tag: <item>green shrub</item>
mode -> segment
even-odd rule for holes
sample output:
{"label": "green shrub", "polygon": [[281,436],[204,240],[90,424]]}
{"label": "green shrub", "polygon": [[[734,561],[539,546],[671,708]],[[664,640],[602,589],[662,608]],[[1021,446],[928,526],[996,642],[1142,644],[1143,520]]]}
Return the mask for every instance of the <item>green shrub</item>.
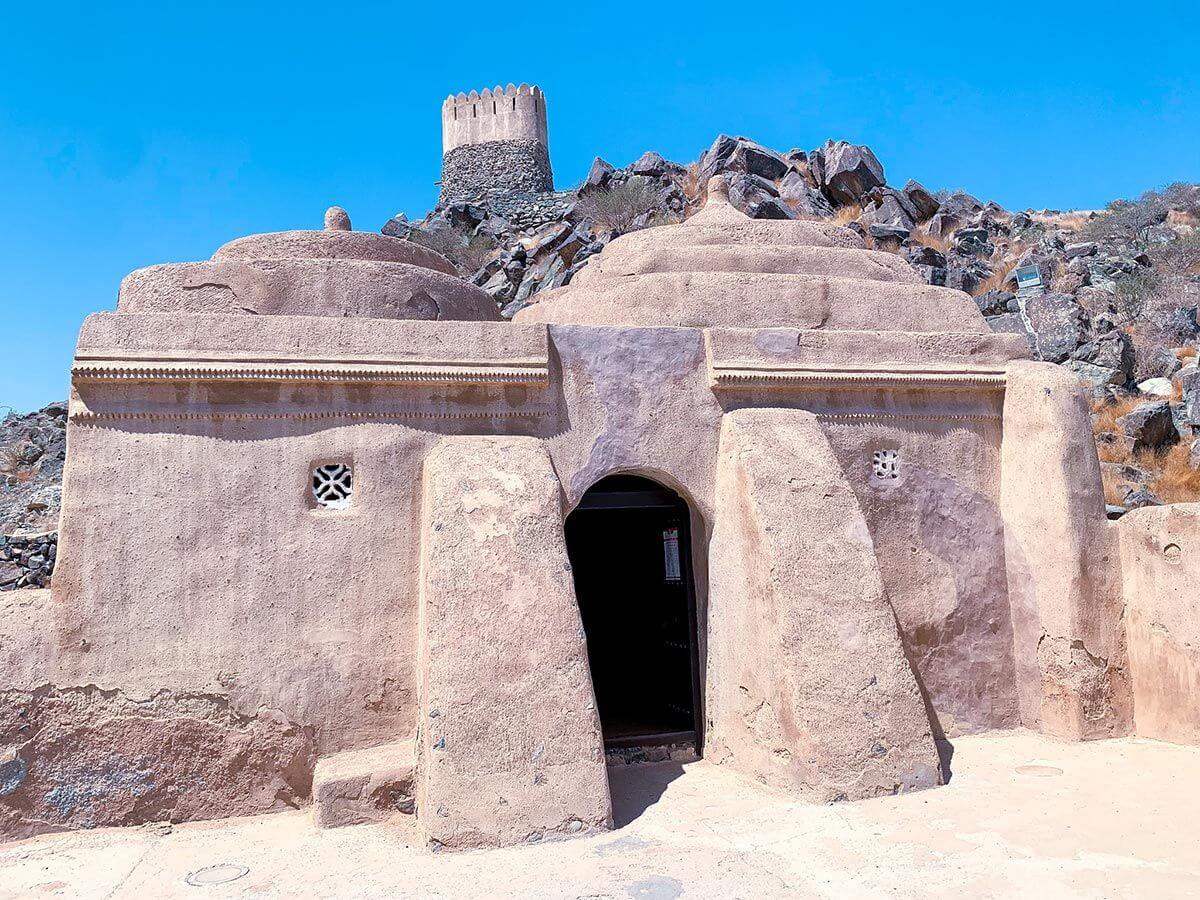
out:
{"label": "green shrub", "polygon": [[576,207],[578,215],[591,222],[599,230],[606,230],[621,234],[633,229],[637,219],[646,213],[658,209],[661,199],[661,193],[657,183],[647,178],[634,177],[623,183],[604,190],[594,191],[585,195],[578,200]]}

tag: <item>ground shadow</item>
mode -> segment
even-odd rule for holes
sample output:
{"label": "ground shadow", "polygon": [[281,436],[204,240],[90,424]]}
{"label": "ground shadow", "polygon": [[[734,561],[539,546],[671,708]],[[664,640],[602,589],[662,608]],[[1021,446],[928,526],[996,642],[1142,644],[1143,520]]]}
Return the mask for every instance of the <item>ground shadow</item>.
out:
{"label": "ground shadow", "polygon": [[669,784],[684,773],[683,763],[672,761],[657,763],[612,766],[608,769],[610,792],[613,808],[614,828],[622,828],[635,820],[660,799]]}

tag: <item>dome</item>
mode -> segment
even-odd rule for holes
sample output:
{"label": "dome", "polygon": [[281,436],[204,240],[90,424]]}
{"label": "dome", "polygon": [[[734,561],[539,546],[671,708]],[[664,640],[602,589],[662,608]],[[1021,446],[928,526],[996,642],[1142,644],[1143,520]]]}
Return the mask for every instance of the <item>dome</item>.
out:
{"label": "dome", "polygon": [[118,312],[152,312],[322,316],[439,320],[501,320],[495,303],[485,291],[460,279],[451,263],[438,253],[409,241],[372,233],[350,231],[349,217],[337,206],[327,211],[325,231],[290,231],[247,236],[224,244],[208,262],[156,265],[134,271],[120,285]]}
{"label": "dome", "polygon": [[684,223],[647,229],[620,236],[589,262],[567,286],[541,295],[537,302],[518,313],[516,321],[603,325],[761,328],[786,327],[919,332],[989,332],[974,302],[960,291],[924,284],[901,256],[867,249],[860,237],[848,228],[821,222],[749,219],[729,203],[727,182],[718,175],[709,181],[707,205]]}

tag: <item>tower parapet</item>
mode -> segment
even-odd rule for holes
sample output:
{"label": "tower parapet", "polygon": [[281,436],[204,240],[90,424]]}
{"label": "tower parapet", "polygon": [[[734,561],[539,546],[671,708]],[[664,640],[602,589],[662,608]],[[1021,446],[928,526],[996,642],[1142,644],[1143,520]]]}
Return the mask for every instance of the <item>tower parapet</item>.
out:
{"label": "tower parapet", "polygon": [[481,199],[493,195],[553,191],[553,181],[548,152],[546,103],[543,92],[536,85],[507,86],[447,96],[442,108],[443,161],[441,202]]}

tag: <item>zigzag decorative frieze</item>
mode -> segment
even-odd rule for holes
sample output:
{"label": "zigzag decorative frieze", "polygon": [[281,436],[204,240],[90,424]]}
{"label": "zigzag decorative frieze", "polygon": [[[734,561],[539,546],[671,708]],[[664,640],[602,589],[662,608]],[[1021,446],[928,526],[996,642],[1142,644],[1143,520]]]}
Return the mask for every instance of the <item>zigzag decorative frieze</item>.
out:
{"label": "zigzag decorative frieze", "polygon": [[243,382],[252,381],[399,384],[486,384],[543,386],[549,383],[548,366],[540,362],[509,362],[495,365],[481,362],[382,362],[374,364],[294,360],[156,360],[121,358],[78,358],[72,369],[72,379],[78,382],[134,381]]}
{"label": "zigzag decorative frieze", "polygon": [[928,421],[973,422],[1002,421],[1002,414],[998,412],[992,413],[899,413],[877,412],[843,413],[827,413],[817,412],[817,418],[824,421],[858,423],[878,420],[887,421]]}
{"label": "zigzag decorative frieze", "polygon": [[429,420],[534,420],[546,417],[545,411],[515,411],[511,410],[451,412],[432,410],[332,410],[307,412],[291,411],[264,413],[203,412],[116,411],[108,412],[81,411],[72,414],[69,419],[73,424],[98,426],[106,422],[125,421],[204,421],[209,422],[232,421],[273,421],[277,420],[318,421],[341,419],[354,421]]}
{"label": "zigzag decorative frieze", "polygon": [[710,369],[712,389],[731,389],[753,387],[799,390],[858,390],[876,388],[943,390],[965,390],[1004,391],[1005,372],[996,370],[911,370],[907,371],[841,370],[789,367],[714,366]]}

